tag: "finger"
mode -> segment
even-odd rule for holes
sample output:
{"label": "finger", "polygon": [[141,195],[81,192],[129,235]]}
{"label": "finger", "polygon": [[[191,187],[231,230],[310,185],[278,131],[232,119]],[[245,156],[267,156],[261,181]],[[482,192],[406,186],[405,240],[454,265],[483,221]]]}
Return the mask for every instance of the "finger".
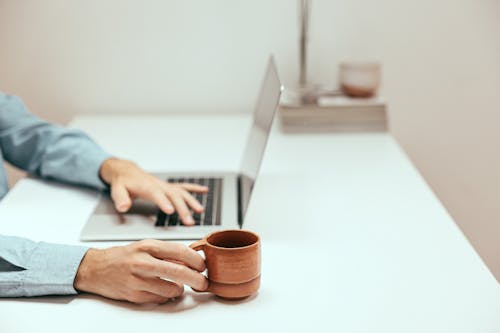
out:
{"label": "finger", "polygon": [[208,188],[209,187],[198,184],[188,183],[181,183],[180,186],[186,190],[192,192],[196,192],[203,193],[208,191]]}
{"label": "finger", "polygon": [[189,193],[188,192],[184,192],[183,194],[182,192],[182,196],[185,201],[194,211],[198,213],[202,213],[204,210],[204,208],[199,201],[195,198]]}
{"label": "finger", "polygon": [[171,194],[169,198],[175,207],[176,210],[178,215],[181,219],[184,225],[192,225],[194,224],[194,220],[187,206],[181,193],[180,192],[176,192],[176,193]]}
{"label": "finger", "polygon": [[176,283],[172,281],[167,281],[156,277],[154,278],[149,278],[143,279],[140,288],[144,291],[157,295],[164,298],[172,298],[181,296],[184,291],[184,286]]}
{"label": "finger", "polygon": [[208,281],[206,277],[198,272],[195,271],[186,266],[167,261],[152,258],[153,261],[154,259],[153,270],[144,274],[150,273],[153,277],[157,277],[166,278],[181,284],[185,284],[189,286],[198,290],[203,291],[208,288]]}
{"label": "finger", "polygon": [[189,267],[203,273],[206,267],[203,257],[198,253],[189,247],[179,243],[167,242],[156,240],[144,240],[144,241],[139,242],[142,251],[145,251],[155,258],[165,260],[175,260],[181,262]]}
{"label": "finger", "polygon": [[127,190],[124,185],[118,184],[116,184],[111,186],[111,196],[116,208],[118,212],[126,212],[131,206],[132,205],[132,201]]}
{"label": "finger", "polygon": [[128,296],[128,300],[134,303],[141,304],[161,304],[166,303],[169,299],[170,298],[160,296],[156,294],[146,291],[135,291],[129,298]]}
{"label": "finger", "polygon": [[167,214],[173,214],[175,210],[174,211],[174,207],[169,199],[168,199],[163,191],[156,191],[151,193],[151,196],[150,200],[157,204],[160,209]]}

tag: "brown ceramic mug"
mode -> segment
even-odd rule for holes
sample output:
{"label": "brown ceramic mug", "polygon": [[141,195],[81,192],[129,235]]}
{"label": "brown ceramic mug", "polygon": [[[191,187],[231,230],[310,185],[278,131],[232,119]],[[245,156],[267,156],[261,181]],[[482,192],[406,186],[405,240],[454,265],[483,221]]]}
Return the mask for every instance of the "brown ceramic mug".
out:
{"label": "brown ceramic mug", "polygon": [[380,84],[381,68],[380,64],[375,62],[359,62],[351,61],[349,62],[344,62],[340,64],[339,77],[341,89],[346,95],[353,97],[371,97],[376,94],[376,92]]}
{"label": "brown ceramic mug", "polygon": [[205,260],[208,274],[209,286],[207,291],[223,298],[232,299],[240,299],[249,296],[257,291],[260,286],[261,250],[260,240],[258,235],[252,232],[244,230],[225,230],[212,233],[201,240],[191,244],[190,247],[197,251],[203,250],[205,254]]}

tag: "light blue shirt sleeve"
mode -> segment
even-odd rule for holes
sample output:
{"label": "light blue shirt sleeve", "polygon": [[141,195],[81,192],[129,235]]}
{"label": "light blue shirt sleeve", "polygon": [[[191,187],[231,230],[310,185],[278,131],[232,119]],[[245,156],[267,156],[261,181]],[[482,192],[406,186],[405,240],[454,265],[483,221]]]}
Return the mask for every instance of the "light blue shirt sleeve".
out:
{"label": "light blue shirt sleeve", "polygon": [[99,189],[104,189],[105,185],[99,177],[99,169],[103,161],[111,156],[80,130],[66,128],[43,121],[29,113],[19,98],[8,95],[0,94],[0,148],[4,158],[9,162],[19,168],[45,178],[55,179],[63,182],[88,186]]}
{"label": "light blue shirt sleeve", "polygon": [[[68,183],[83,185],[104,190],[106,186],[99,177],[99,169],[104,160],[111,157],[84,133],[78,130],[66,128],[45,122],[29,113],[19,98],[0,93],[0,176],[0,200],[7,190],[6,179],[2,164],[2,157],[12,164],[33,174]],[[26,239],[0,235],[0,297],[14,297],[56,294],[74,294],[73,282],[80,263],[88,248],[83,247],[34,242]],[[2,221],[2,223],[15,223],[15,221]]]}
{"label": "light blue shirt sleeve", "polygon": [[88,248],[84,247],[39,242],[35,242],[22,238],[0,235],[0,297],[27,297],[31,296],[76,294],[76,291],[73,286],[74,280],[80,263]]}

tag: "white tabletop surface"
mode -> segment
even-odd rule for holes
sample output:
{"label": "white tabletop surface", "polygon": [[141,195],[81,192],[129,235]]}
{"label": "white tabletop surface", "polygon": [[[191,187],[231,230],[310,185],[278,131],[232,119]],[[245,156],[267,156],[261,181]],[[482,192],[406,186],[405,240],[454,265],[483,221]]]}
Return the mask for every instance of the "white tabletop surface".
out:
{"label": "white tabletop surface", "polygon": [[[284,134],[275,123],[249,210],[245,227],[259,233],[263,240],[262,287],[257,295],[241,302],[227,302],[208,294],[193,293],[189,288],[180,300],[162,305],[140,306],[89,295],[0,300],[0,332],[145,332],[189,332],[193,331],[224,332],[288,331],[369,332],[467,332],[500,333],[500,289],[498,284],[425,182],[392,137],[388,133]],[[237,171],[250,122],[249,116],[222,116],[122,117],[88,116],[75,119],[71,125],[84,129],[113,154],[135,160],[149,171],[208,169]],[[0,205],[0,233],[17,235],[39,240],[77,244],[79,232],[96,202],[96,192],[27,178],[15,186]],[[112,243],[85,243],[91,246],[107,246]]]}

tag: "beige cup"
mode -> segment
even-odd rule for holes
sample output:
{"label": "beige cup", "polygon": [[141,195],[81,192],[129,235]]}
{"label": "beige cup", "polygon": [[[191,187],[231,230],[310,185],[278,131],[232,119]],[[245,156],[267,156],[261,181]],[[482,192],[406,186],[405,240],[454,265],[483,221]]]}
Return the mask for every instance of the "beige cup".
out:
{"label": "beige cup", "polygon": [[370,97],[375,95],[380,84],[381,68],[380,63],[370,62],[341,62],[339,70],[339,81],[342,92],[347,95],[353,97]]}
{"label": "beige cup", "polygon": [[223,298],[232,299],[239,299],[247,297],[256,292],[260,286],[261,260],[261,248],[259,236],[252,232],[244,230],[225,230],[210,234],[201,240],[191,244],[190,247],[197,251],[203,250],[205,254],[205,258],[208,273],[209,287],[207,291]]}

